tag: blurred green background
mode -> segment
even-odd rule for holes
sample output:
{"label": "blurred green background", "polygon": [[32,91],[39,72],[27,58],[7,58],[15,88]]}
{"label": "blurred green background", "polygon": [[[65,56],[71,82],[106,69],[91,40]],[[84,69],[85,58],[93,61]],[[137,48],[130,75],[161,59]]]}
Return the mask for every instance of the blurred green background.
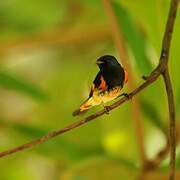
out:
{"label": "blurred green background", "polygon": [[[116,47],[112,39],[109,20],[105,13],[102,1],[95,0],[0,0],[0,150],[2,151],[39,137],[51,131],[76,121],[80,118],[72,118],[72,113],[87,96],[92,81],[98,70],[95,62],[98,57],[105,54],[112,54],[119,59]],[[137,141],[132,120],[133,116],[129,102],[111,112],[109,116],[103,116],[88,124],[30,149],[0,159],[0,180],[78,180],[115,179],[129,180],[137,179],[140,173],[140,162]],[[162,39],[169,7],[170,0],[128,0],[124,1],[116,0],[111,3],[121,28],[127,44],[134,75],[134,79],[137,85],[143,82],[141,75],[147,75],[157,65],[160,52]],[[164,146],[166,142],[163,131],[164,127],[168,127],[168,113],[165,92],[163,82],[159,80],[139,94],[143,119],[143,126],[146,152],[149,158],[153,158]],[[180,118],[180,83],[179,79],[180,55],[179,47],[180,37],[180,14],[178,13],[172,41],[170,57],[170,71],[174,88],[177,112],[177,125]],[[168,158],[163,161],[159,170],[149,174],[149,179],[166,179],[169,160]],[[180,174],[180,148],[177,146],[177,174]],[[94,107],[87,115],[95,112],[103,107]],[[128,92],[126,87],[123,92]]]}

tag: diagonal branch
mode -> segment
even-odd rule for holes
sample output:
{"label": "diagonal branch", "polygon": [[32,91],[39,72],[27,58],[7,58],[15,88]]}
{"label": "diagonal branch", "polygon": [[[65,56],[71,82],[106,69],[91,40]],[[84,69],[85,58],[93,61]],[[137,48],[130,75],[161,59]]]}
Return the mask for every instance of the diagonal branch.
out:
{"label": "diagonal branch", "polygon": [[[105,114],[106,112],[104,109],[100,111],[99,111],[94,114],[87,117],[77,122],[71,124],[62,129],[55,131],[53,131],[42,137],[25,144],[19,146],[8,150],[6,151],[0,152],[0,157],[2,157],[27,149],[32,147],[38,144],[42,144],[42,143],[47,141],[57,136],[74,129],[87,123],[91,121],[96,119],[96,118],[101,116]],[[156,71],[151,74],[147,80],[138,87],[133,90],[129,95],[129,99],[125,97],[114,103],[110,106],[109,105],[109,109],[110,111],[118,107],[129,100],[130,99],[140,92],[145,88],[154,82],[158,77],[161,73],[160,69],[158,68]]]}

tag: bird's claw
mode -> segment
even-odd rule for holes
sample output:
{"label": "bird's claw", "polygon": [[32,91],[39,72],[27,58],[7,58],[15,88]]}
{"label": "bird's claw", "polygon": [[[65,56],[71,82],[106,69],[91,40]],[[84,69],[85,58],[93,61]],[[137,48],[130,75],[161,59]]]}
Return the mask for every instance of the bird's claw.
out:
{"label": "bird's claw", "polygon": [[105,112],[108,116],[111,109],[110,106],[104,106],[104,107]]}
{"label": "bird's claw", "polygon": [[130,95],[127,93],[123,93],[123,96],[127,98],[128,100],[131,99]]}

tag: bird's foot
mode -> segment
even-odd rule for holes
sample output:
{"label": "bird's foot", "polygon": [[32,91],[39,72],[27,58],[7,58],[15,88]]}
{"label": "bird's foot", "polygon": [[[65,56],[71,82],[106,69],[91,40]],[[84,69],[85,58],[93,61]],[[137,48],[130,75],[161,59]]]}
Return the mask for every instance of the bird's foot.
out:
{"label": "bird's foot", "polygon": [[104,106],[104,107],[105,112],[108,116],[111,109],[110,106]]}
{"label": "bird's foot", "polygon": [[131,99],[130,95],[128,93],[124,93],[124,97],[126,97],[129,101]]}

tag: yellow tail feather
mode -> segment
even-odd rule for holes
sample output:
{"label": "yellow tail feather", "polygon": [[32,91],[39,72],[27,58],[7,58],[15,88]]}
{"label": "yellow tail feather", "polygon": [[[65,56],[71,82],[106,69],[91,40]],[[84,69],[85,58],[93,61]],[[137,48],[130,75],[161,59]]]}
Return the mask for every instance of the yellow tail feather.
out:
{"label": "yellow tail feather", "polygon": [[87,112],[91,106],[91,104],[89,104],[89,97],[85,102],[81,104],[80,108],[76,110],[73,112],[73,116],[81,115]]}

